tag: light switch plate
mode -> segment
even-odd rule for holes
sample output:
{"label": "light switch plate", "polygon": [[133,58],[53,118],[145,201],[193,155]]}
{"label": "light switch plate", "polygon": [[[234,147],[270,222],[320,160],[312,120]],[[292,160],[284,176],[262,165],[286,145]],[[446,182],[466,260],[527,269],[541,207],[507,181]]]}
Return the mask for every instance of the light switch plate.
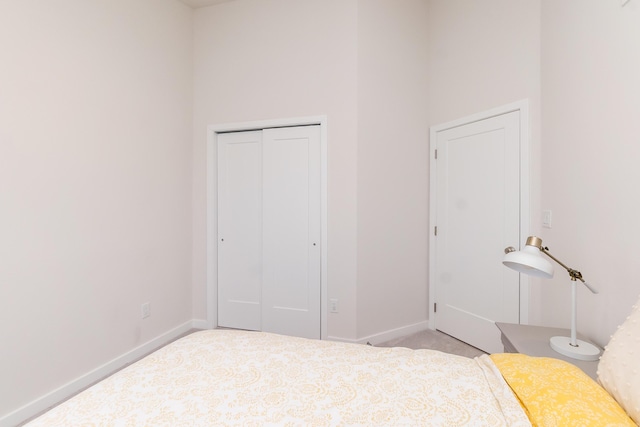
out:
{"label": "light switch plate", "polygon": [[544,210],[543,212],[542,219],[542,223],[543,227],[547,228],[551,228],[552,214],[551,210]]}

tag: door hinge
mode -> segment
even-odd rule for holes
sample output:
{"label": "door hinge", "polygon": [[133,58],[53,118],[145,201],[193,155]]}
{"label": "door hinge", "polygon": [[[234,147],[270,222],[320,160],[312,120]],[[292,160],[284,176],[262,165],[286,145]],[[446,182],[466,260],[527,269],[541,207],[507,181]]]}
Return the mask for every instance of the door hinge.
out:
{"label": "door hinge", "polygon": [[434,236],[437,236],[438,232],[437,226],[435,226],[434,229]]}
{"label": "door hinge", "polygon": [[434,157],[437,161],[438,156],[437,154],[438,152],[436,148],[434,151]]}
{"label": "door hinge", "polygon": [[434,313],[438,312],[437,311],[437,303],[434,303]]}

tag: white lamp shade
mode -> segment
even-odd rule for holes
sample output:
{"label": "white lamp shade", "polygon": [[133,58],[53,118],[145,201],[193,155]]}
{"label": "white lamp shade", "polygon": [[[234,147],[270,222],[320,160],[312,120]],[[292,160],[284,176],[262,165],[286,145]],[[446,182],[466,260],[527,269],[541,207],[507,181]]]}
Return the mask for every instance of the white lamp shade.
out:
{"label": "white lamp shade", "polygon": [[503,260],[503,264],[508,267],[521,273],[533,276],[545,278],[549,279],[553,277],[553,266],[547,259],[543,257],[541,251],[536,246],[526,245],[523,250],[510,252],[505,255]]}

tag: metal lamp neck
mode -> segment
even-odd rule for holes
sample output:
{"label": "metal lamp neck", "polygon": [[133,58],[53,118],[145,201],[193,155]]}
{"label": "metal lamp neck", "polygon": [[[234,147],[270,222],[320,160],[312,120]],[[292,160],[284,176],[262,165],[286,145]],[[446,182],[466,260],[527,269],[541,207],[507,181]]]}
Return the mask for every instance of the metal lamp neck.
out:
{"label": "metal lamp neck", "polygon": [[546,247],[538,246],[540,250],[553,260],[564,268],[568,272],[571,279],[573,281],[579,280],[584,283],[585,282],[580,271],[578,271],[567,266],[560,261],[548,252],[548,247]]}

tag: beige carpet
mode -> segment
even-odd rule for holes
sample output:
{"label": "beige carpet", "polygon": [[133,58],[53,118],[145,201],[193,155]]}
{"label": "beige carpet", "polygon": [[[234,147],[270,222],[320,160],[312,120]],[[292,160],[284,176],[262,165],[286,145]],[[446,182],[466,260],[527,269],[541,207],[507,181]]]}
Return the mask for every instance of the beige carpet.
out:
{"label": "beige carpet", "polygon": [[[439,331],[426,330],[420,332],[391,340],[374,345],[377,347],[403,347],[413,349],[429,349],[438,350],[443,352],[455,354],[466,357],[473,358],[487,353]],[[219,329],[228,329],[223,327],[219,327]],[[189,333],[196,331],[192,329]]]}
{"label": "beige carpet", "polygon": [[478,349],[439,331],[426,330],[417,333],[395,339],[375,345],[378,347],[404,347],[414,349],[432,349],[472,358],[486,353]]}

